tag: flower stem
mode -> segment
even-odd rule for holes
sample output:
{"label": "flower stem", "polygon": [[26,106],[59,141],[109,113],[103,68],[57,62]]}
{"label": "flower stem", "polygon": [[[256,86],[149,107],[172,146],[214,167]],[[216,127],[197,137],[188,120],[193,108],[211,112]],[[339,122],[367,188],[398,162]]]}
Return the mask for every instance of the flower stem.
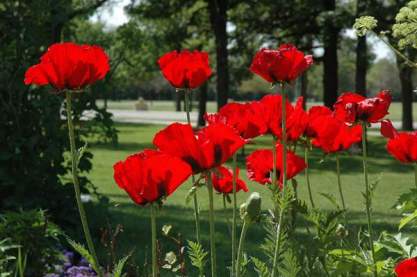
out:
{"label": "flower stem", "polygon": [[[282,138],[281,142],[283,150],[282,153],[282,167],[283,183],[282,196],[281,201],[285,201],[286,193],[287,182],[286,177],[287,170],[286,159],[287,151],[286,122],[286,94],[284,89],[284,85],[285,84],[281,83],[281,91],[282,99],[281,103],[282,111],[281,119],[282,131]],[[282,227],[284,215],[286,204],[281,206],[279,213],[277,232],[276,237],[274,254],[272,272],[272,277],[276,277],[277,269],[278,259],[280,252],[281,243]],[[276,154],[275,156],[275,165],[276,163]]]}
{"label": "flower stem", "polygon": [[210,239],[211,269],[212,273],[211,276],[213,277],[217,276],[216,267],[216,256],[215,235],[215,222],[214,215],[213,194],[213,188],[210,176],[210,172],[211,171],[207,172],[207,179],[206,177],[209,197],[209,215],[210,235]]}
{"label": "flower stem", "polygon": [[336,169],[337,175],[338,187],[341,200],[342,204],[343,210],[346,210],[345,202],[343,193],[342,188],[340,172],[340,161],[338,153],[336,153]]}
{"label": "flower stem", "polygon": [[371,211],[371,193],[368,180],[367,156],[367,123],[362,121],[362,130],[363,128],[362,137],[362,145],[363,163],[363,167],[365,186],[366,191],[365,192],[366,199],[365,199],[367,218],[368,229],[369,241],[371,253],[371,257],[373,265],[373,275],[376,277],[378,276],[375,261],[375,254],[373,242],[372,218]]}
{"label": "flower stem", "polygon": [[417,188],[417,163],[415,163],[414,168],[415,169],[414,171],[415,175],[414,173],[415,177],[415,185]]}
{"label": "flower stem", "polygon": [[311,205],[314,210],[315,207],[314,201],[313,199],[311,187],[309,175],[309,160],[308,156],[309,152],[309,145],[306,145],[305,150],[305,162],[307,166],[305,169],[305,176],[308,189],[309,197]]}
{"label": "flower stem", "polygon": [[[233,204],[232,235],[232,269],[231,267],[232,276],[236,276],[235,275],[236,264],[235,266],[236,259],[236,239],[237,211],[237,199],[236,195],[237,185],[237,156],[236,152],[233,156]],[[236,271],[238,272],[238,268]]]}
{"label": "flower stem", "polygon": [[241,234],[239,242],[238,250],[237,254],[236,273],[236,277],[240,277],[240,273],[241,266],[240,268],[241,263],[243,248],[243,246],[245,238],[249,224],[244,220],[243,226],[242,227]]}
{"label": "flower stem", "polygon": [[157,277],[158,273],[157,258],[157,251],[156,232],[156,213],[155,209],[154,204],[151,204],[151,208],[150,206],[151,212],[151,223],[152,249],[152,277]]}
{"label": "flower stem", "polygon": [[[197,193],[197,189],[193,195],[194,213],[195,221],[195,225],[196,239],[199,244],[200,242],[200,227],[199,210]],[[191,127],[190,112],[190,103],[189,98],[191,94],[191,90],[185,90],[185,94],[184,96],[185,102],[185,106],[187,119],[188,125],[189,123]],[[195,178],[193,174],[192,176],[192,180],[193,186],[195,182]]]}
{"label": "flower stem", "polygon": [[97,257],[92,238],[90,232],[87,218],[81,198],[80,187],[78,177],[78,165],[77,167],[79,157],[76,149],[75,142],[75,135],[73,122],[72,117],[72,92],[65,92],[66,96],[66,108],[67,116],[68,132],[69,136],[71,157],[72,171],[72,177],[74,186],[75,194],[76,201],[80,217],[85,238],[87,243],[88,249],[93,259],[94,265],[93,265],[96,270],[99,277],[103,277],[103,274],[100,268]]}

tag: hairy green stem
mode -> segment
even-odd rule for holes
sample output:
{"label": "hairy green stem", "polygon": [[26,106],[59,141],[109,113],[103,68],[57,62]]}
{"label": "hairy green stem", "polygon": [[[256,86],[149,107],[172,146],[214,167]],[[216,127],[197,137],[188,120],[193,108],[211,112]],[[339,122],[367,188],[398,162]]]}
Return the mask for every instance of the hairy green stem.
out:
{"label": "hairy green stem", "polygon": [[215,224],[214,213],[213,188],[211,180],[210,171],[208,171],[206,181],[207,179],[207,185],[209,197],[209,219],[210,239],[210,243],[211,269],[212,273],[211,276],[213,277],[217,276],[216,267],[216,256],[215,235]]}
{"label": "hairy green stem", "polygon": [[75,194],[76,201],[80,217],[85,238],[87,243],[88,249],[93,259],[94,264],[94,268],[98,271],[97,273],[99,277],[104,277],[100,267],[97,257],[92,238],[90,232],[87,218],[81,198],[80,187],[78,177],[78,165],[77,167],[79,157],[77,151],[75,143],[75,135],[73,122],[72,117],[72,93],[66,90],[66,108],[67,116],[68,132],[69,136],[71,157],[72,171],[72,177],[74,186]]}
{"label": "hairy green stem", "polygon": [[365,199],[367,218],[368,229],[369,241],[369,245],[371,252],[371,256],[373,269],[372,269],[374,277],[378,276],[375,260],[375,253],[373,241],[372,219],[371,208],[371,193],[368,180],[367,156],[367,122],[362,122],[362,143],[363,165],[363,169],[365,185],[365,193],[366,199]]}
{"label": "hairy green stem", "polygon": [[233,202],[232,231],[232,268],[231,270],[232,276],[235,276],[235,271],[236,267],[235,263],[236,259],[236,240],[237,210],[237,199],[236,195],[237,185],[237,156],[236,152],[233,156]]}
{"label": "hairy green stem", "polygon": [[417,163],[415,163],[414,168],[415,181],[415,185],[417,188]]}
{"label": "hairy green stem", "polygon": [[345,202],[343,193],[342,188],[341,180],[340,165],[340,161],[338,153],[336,153],[336,169],[337,175],[338,187],[341,200],[343,209],[346,210]]}
{"label": "hairy green stem", "polygon": [[[200,228],[199,209],[197,193],[197,189],[193,195],[194,213],[195,221],[195,225],[196,239],[199,244],[200,242]],[[191,90],[185,90],[185,94],[184,96],[185,102],[185,106],[187,119],[188,125],[189,123],[192,128],[191,122],[190,115],[190,103],[189,98],[191,94]],[[195,181],[195,177],[196,176],[192,175],[192,185],[194,185]]]}
{"label": "hairy green stem", "polygon": [[[227,214],[227,210],[226,197],[228,197],[224,194],[222,195],[223,201],[223,206],[224,214]],[[228,233],[230,236],[232,235],[231,224],[229,219],[226,215],[226,218]]]}
{"label": "hairy green stem", "polygon": [[241,275],[241,262],[243,250],[243,246],[247,231],[249,224],[245,221],[244,221],[241,232],[237,254],[236,273],[236,277],[240,277]]}
{"label": "hairy green stem", "polygon": [[[286,126],[286,94],[284,89],[284,85],[285,84],[281,83],[281,91],[282,99],[281,103],[282,111],[281,119],[282,131],[282,138],[281,142],[283,151],[282,152],[282,172],[283,178],[282,201],[285,201],[286,193],[287,182],[286,177],[286,169],[287,167],[286,162],[287,148],[286,150],[287,145]],[[277,272],[278,258],[280,253],[281,243],[282,227],[285,209],[285,205],[280,208],[279,214],[275,246],[273,262],[272,273],[271,277],[275,277]],[[275,163],[276,165],[276,160]]]}
{"label": "hairy green stem", "polygon": [[156,230],[156,213],[155,209],[154,204],[151,204],[151,208],[150,206],[151,212],[151,230],[152,256],[152,277],[157,277],[158,275],[157,255],[157,249]]}
{"label": "hairy green stem", "polygon": [[305,177],[308,189],[309,197],[311,205],[314,210],[315,207],[314,201],[313,199],[312,192],[309,175],[309,160],[308,156],[309,152],[309,143],[305,148],[305,162],[307,166],[305,170]]}

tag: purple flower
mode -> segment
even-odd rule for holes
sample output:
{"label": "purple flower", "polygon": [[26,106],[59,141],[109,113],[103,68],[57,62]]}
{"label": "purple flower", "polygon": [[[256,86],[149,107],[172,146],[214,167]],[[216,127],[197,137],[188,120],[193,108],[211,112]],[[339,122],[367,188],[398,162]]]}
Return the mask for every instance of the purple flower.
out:
{"label": "purple flower", "polygon": [[95,277],[97,276],[93,269],[89,268],[91,267],[83,266],[74,266],[67,269],[64,275],[66,277]]}

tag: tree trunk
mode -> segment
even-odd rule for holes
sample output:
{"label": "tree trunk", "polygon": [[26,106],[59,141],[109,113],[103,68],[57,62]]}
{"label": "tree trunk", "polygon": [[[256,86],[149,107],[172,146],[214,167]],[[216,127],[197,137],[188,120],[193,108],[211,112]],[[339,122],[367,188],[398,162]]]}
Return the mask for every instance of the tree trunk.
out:
{"label": "tree trunk", "polygon": [[306,71],[301,75],[300,80],[301,84],[300,91],[300,95],[304,98],[303,105],[303,109],[306,110],[306,105],[308,98],[307,92],[308,84],[308,72]]}
{"label": "tree trunk", "polygon": [[181,107],[181,102],[183,97],[183,93],[185,92],[178,91],[180,92],[176,92],[175,96],[175,100],[176,110],[178,112],[182,110]]}
{"label": "tree trunk", "polygon": [[356,68],[355,91],[360,94],[364,96],[366,96],[367,92],[366,84],[367,64],[367,51],[366,36],[362,36],[364,37],[358,37],[356,49]]}
{"label": "tree trunk", "polygon": [[216,71],[217,83],[216,85],[218,110],[227,103],[228,97],[229,86],[228,63],[228,55],[227,42],[228,40],[226,27],[227,21],[227,12],[228,0],[208,0],[208,4],[210,20],[213,32],[214,32],[216,48]]}
{"label": "tree trunk", "polygon": [[204,117],[205,114],[207,109],[206,108],[207,100],[208,86],[206,82],[203,86],[201,86],[199,93],[199,105],[198,122],[198,126],[201,127],[205,126],[205,122]]}
{"label": "tree trunk", "polygon": [[[367,58],[367,41],[366,36],[362,36],[357,38],[356,53],[356,66],[355,87],[355,91],[360,94],[364,96],[367,94],[366,81],[367,67],[368,63]],[[366,11],[366,7],[367,1],[363,0],[357,0],[357,13],[356,18],[360,17]]]}
{"label": "tree trunk", "polygon": [[401,86],[401,91],[402,113],[402,130],[413,130],[413,118],[412,114],[413,102],[413,85],[412,78],[413,68],[403,63],[401,59],[397,56],[397,64],[399,71],[399,75]]}
{"label": "tree trunk", "polygon": [[[324,43],[323,66],[323,82],[324,94],[323,96],[324,100],[324,104],[329,107],[332,107],[335,102],[336,102],[338,93],[338,54],[337,56],[338,42],[339,30],[330,19],[324,28]],[[335,0],[324,0],[324,6],[327,11],[333,11],[336,9],[336,5]]]}

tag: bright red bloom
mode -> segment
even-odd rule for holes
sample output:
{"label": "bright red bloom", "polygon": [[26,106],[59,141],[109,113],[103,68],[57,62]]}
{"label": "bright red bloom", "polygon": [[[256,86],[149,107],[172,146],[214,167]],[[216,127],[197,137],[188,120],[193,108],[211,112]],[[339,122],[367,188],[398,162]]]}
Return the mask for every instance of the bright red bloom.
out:
{"label": "bright red bloom", "polygon": [[58,90],[68,89],[73,90],[77,90],[94,83],[98,80],[103,79],[109,70],[109,60],[103,49],[97,46],[83,45],[79,45],[69,42],[64,43],[57,43],[50,46],[47,52],[40,58],[40,63],[30,67],[26,72],[24,82],[26,85],[35,84],[40,86],[49,84]]}
{"label": "bright red bloom", "polygon": [[308,125],[309,119],[309,118],[308,114],[304,111],[303,106],[304,97],[299,97],[296,102],[296,104],[293,108],[291,113],[288,115],[287,119],[287,140],[290,141],[296,141],[300,136],[304,134]]}
{"label": "bright red bloom", "polygon": [[154,202],[173,193],[191,174],[191,169],[189,165],[180,159],[154,150],[147,150],[130,156],[124,161],[119,161],[113,166],[114,170],[114,178],[119,187],[126,191],[133,201],[140,205]]}
{"label": "bright red bloom", "polygon": [[[281,137],[282,127],[281,128],[282,114],[282,96],[275,94],[270,94],[263,97],[259,102],[263,106],[263,110],[262,114],[265,119],[268,128],[267,132],[279,137]],[[288,117],[291,112],[293,108],[290,102],[286,98],[286,109],[287,123],[288,121]]]}
{"label": "bright red bloom", "polygon": [[323,116],[331,116],[333,112],[328,108],[324,106],[314,106],[309,109],[308,114],[308,119],[307,126],[306,126],[304,134],[308,137],[312,138],[316,137],[317,133],[317,128],[318,128],[322,125],[321,118]]}
{"label": "bright red bloom", "polygon": [[209,63],[208,54],[205,52],[196,50],[192,52],[185,50],[179,52],[175,50],[165,54],[159,58],[158,63],[163,75],[170,83],[174,88],[184,88],[193,89],[199,87],[209,78],[212,73]]}
{"label": "bright red bloom", "polygon": [[405,163],[413,163],[417,162],[417,132],[399,132],[393,127],[392,123],[388,120],[384,120],[381,124],[381,134],[389,139],[386,146],[388,152],[395,158],[399,161]]}
{"label": "bright red bloom", "polygon": [[205,117],[206,121],[210,124],[220,122],[230,126],[236,130],[241,137],[248,139],[256,137],[261,135],[265,133],[267,129],[266,123],[263,117],[262,112],[262,107],[259,102],[252,102],[243,104],[239,103],[229,103],[224,106],[220,109],[218,113],[214,114],[206,114]]}
{"label": "bright red bloom", "polygon": [[313,145],[322,149],[326,153],[334,153],[342,151],[347,150],[354,144],[360,142],[362,139],[362,125],[348,126],[343,122],[337,119],[330,115],[325,116],[320,116],[317,120],[321,122],[315,126],[316,135],[312,142]]}
{"label": "bright red bloom", "polygon": [[417,259],[415,256],[414,258],[410,258],[402,261],[396,265],[395,270],[397,277],[417,277]]}
{"label": "bright red bloom", "polygon": [[313,59],[311,55],[306,56],[293,45],[289,44],[283,44],[276,50],[262,49],[256,53],[249,70],[271,83],[282,82],[290,82],[295,79],[313,64]]}
{"label": "bright red bloom", "polygon": [[374,97],[370,98],[366,98],[358,94],[350,92],[344,93],[340,96],[334,106],[335,110],[336,117],[345,122],[350,123],[354,123],[358,121],[362,121],[370,123],[375,123],[379,121],[388,114],[388,110],[392,100],[392,98],[389,92],[385,90],[380,92]]}
{"label": "bright red bloom", "polygon": [[241,147],[245,144],[245,141],[232,129],[226,125],[219,123],[212,124],[202,129],[195,134],[189,124],[173,123],[156,134],[153,141],[154,145],[162,151],[171,155],[179,157],[191,166],[194,174],[219,166],[225,162]]}
{"label": "bright red bloom", "polygon": [[[273,160],[273,154],[272,150],[256,150],[249,155],[246,160],[247,171],[249,179],[257,182],[261,184],[272,184]],[[287,180],[291,179],[300,172],[304,170],[306,167],[304,160],[296,155],[291,151],[287,151],[287,176]],[[276,153],[278,158],[276,167],[277,177],[281,185],[283,179],[282,168],[283,170],[282,155],[283,148],[281,144],[277,144],[277,149]]]}
{"label": "bright red bloom", "polygon": [[[277,94],[273,95],[266,95],[259,101],[263,108],[263,112],[262,114],[265,119],[268,128],[268,132],[280,138],[282,137],[282,96]],[[286,100],[286,116],[287,138],[288,141],[294,141],[298,139],[304,133],[306,128],[308,124],[308,116],[302,107],[303,103],[303,97],[299,97],[294,108],[288,100]]]}
{"label": "bright red bloom", "polygon": [[[230,169],[223,166],[219,166],[221,167],[218,167],[211,173],[212,181],[213,186],[217,192],[225,194],[228,194],[233,192],[233,171]],[[247,193],[248,189],[245,182],[239,178],[239,168],[237,168],[236,190],[237,192],[241,190],[242,190]]]}

